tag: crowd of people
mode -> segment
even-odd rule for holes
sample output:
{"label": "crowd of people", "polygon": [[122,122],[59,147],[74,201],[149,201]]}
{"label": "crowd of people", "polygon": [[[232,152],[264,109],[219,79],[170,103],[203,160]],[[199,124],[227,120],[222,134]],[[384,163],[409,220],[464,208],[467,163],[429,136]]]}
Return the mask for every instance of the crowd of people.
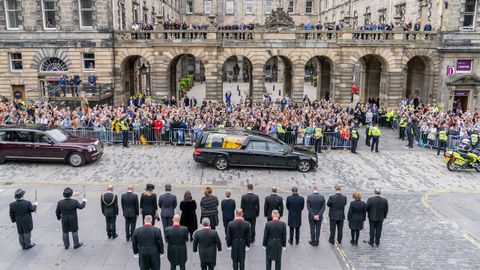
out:
{"label": "crowd of people", "polygon": [[[350,245],[358,245],[360,232],[364,227],[364,222],[368,218],[370,231],[368,245],[379,247],[383,222],[388,214],[388,201],[382,197],[380,189],[375,189],[374,194],[366,202],[361,200],[360,193],[354,192],[346,215],[347,200],[340,185],[334,186],[335,194],[326,199],[324,195],[320,194],[316,186],[312,186],[312,192],[305,198],[300,195],[297,187],[291,187],[292,194],[284,200],[275,187],[271,189],[271,194],[265,197],[262,210],[259,196],[254,193],[252,184],[247,184],[247,193],[243,194],[238,204],[231,196],[231,191],[227,190],[221,203],[211,187],[207,186],[199,203],[201,229],[198,225],[197,214],[197,204],[189,191],[184,192],[183,199],[179,204],[170,184],[165,184],[165,193],[157,197],[154,184],[147,184],[144,192],[139,196],[133,192],[133,186],[129,186],[126,192],[119,197],[114,192],[113,186],[109,185],[105,193],[101,194],[100,199],[101,212],[106,222],[106,232],[108,239],[117,239],[116,220],[121,207],[125,221],[125,239],[132,242],[133,253],[138,257],[140,269],[149,270],[160,269],[160,259],[164,252],[164,239],[167,246],[167,257],[172,269],[184,269],[187,262],[187,243],[192,242],[193,253],[198,251],[202,269],[214,269],[217,261],[217,252],[222,251],[222,243],[218,232],[219,216],[221,212],[225,235],[225,241],[231,257],[233,269],[245,269],[246,254],[257,238],[256,224],[261,212],[266,220],[261,246],[265,249],[266,265],[267,270],[275,263],[275,269],[281,269],[282,253],[288,245],[299,245],[303,211],[307,212],[307,217],[310,229],[309,244],[314,247],[318,246],[322,222],[327,208],[330,227],[328,243],[342,245],[344,221],[347,220],[351,233]],[[85,209],[87,201],[85,189],[82,203],[72,198],[73,190],[67,186],[63,193],[64,199],[58,201],[55,213],[62,226],[62,236],[65,249],[70,248],[70,233],[72,234],[73,248],[78,249],[83,245],[78,236],[79,231],[77,209]],[[29,201],[24,199],[25,190],[17,189],[14,195],[15,201],[10,204],[10,217],[12,222],[16,223],[20,246],[26,250],[36,246],[31,240],[33,225],[32,213],[37,211],[39,203]],[[137,228],[137,217],[142,216],[143,226]],[[156,226],[154,221],[161,221],[163,230]],[[286,209],[287,222],[282,221]],[[287,225],[289,232],[287,239]]]}

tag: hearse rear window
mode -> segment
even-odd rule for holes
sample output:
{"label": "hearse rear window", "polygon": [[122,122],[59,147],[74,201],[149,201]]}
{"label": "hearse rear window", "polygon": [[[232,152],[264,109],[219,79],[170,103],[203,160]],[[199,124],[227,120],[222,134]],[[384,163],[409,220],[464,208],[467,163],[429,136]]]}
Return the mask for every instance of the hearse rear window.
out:
{"label": "hearse rear window", "polygon": [[223,134],[219,134],[213,133],[215,134],[209,134],[205,144],[205,148],[215,148],[236,149],[240,149],[245,141],[246,140],[246,136],[235,135]]}

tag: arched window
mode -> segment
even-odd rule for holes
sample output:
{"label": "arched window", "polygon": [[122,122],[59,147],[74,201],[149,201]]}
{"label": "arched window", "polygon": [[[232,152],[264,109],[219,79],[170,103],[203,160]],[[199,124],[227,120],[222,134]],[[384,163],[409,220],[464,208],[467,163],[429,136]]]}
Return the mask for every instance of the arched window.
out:
{"label": "arched window", "polygon": [[40,71],[43,72],[63,72],[68,71],[68,67],[67,66],[61,59],[57,58],[49,58],[45,60],[44,60],[40,68]]}

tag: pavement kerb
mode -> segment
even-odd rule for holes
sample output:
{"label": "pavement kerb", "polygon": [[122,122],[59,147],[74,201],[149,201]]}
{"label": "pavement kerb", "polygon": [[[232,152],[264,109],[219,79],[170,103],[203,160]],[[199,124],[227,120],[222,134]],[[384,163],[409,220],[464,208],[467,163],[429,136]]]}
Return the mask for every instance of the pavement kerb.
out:
{"label": "pavement kerb", "polygon": [[469,233],[463,229],[455,222],[445,216],[438,211],[430,204],[429,199],[434,195],[442,193],[480,193],[480,190],[473,190],[451,189],[442,189],[440,190],[433,190],[425,194],[422,198],[422,202],[425,207],[431,211],[438,217],[461,233],[465,239],[466,239],[470,242],[476,247],[480,249],[480,241],[478,240]]}

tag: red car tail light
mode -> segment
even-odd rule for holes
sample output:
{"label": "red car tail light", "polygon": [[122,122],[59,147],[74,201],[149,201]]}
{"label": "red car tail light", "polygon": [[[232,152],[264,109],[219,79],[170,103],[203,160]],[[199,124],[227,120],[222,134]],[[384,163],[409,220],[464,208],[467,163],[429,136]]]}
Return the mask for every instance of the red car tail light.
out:
{"label": "red car tail light", "polygon": [[203,151],[199,149],[195,149],[194,154],[196,155],[200,155]]}

